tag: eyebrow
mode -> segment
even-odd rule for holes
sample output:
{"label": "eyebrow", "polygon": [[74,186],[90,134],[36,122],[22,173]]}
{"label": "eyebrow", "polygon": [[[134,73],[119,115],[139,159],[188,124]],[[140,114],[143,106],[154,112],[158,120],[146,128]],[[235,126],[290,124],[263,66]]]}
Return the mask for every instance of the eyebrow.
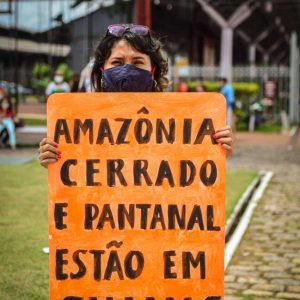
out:
{"label": "eyebrow", "polygon": [[[141,56],[133,56],[133,59],[145,59],[145,57]],[[122,60],[124,57],[117,56],[115,57],[111,57],[111,59],[118,59]]]}
{"label": "eyebrow", "polygon": [[116,57],[111,56],[110,59],[123,59],[123,57],[116,56]]}
{"label": "eyebrow", "polygon": [[145,57],[141,56],[135,56],[132,58],[137,59],[145,59]]}

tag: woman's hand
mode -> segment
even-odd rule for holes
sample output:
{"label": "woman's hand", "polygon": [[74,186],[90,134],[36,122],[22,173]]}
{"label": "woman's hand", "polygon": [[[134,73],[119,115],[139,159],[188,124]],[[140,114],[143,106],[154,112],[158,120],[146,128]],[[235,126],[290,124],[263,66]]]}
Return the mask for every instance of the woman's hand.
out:
{"label": "woman's hand", "polygon": [[216,132],[213,136],[218,143],[222,145],[223,148],[227,151],[227,155],[231,155],[233,152],[233,138],[232,131],[230,126],[226,126],[218,130],[216,130]]}
{"label": "woman's hand", "polygon": [[39,150],[38,148],[39,155],[38,158],[41,165],[46,168],[48,167],[48,164],[56,162],[57,160],[61,158],[61,153],[57,148],[58,146],[59,145],[54,142],[53,141],[46,138],[45,138],[40,142],[39,146]]}

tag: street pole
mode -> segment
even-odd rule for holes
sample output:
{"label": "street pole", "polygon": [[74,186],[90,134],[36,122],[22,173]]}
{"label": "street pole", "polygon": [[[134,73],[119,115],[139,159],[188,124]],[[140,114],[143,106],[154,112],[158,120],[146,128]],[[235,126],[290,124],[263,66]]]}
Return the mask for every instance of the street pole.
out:
{"label": "street pole", "polygon": [[299,117],[300,112],[299,101],[300,96],[299,93],[300,86],[299,83],[299,61],[300,63],[299,54],[299,49],[297,40],[297,36],[296,32],[292,32],[290,42],[290,78],[289,101],[289,117],[291,122],[299,125],[300,122]]}
{"label": "street pole", "polygon": [[14,20],[14,29],[15,33],[14,48],[14,56],[15,60],[14,71],[14,79],[15,87],[14,85],[15,98],[15,102],[14,106],[15,112],[16,114],[18,111],[18,106],[19,100],[18,87],[19,79],[18,72],[19,68],[18,63],[18,21],[18,0],[15,0]]}

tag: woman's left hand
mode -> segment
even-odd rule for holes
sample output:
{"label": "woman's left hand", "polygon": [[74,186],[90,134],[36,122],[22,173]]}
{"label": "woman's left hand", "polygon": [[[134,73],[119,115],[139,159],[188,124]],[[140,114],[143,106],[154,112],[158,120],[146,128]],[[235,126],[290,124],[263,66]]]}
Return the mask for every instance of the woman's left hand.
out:
{"label": "woman's left hand", "polygon": [[213,136],[218,143],[222,145],[223,148],[227,151],[227,155],[231,155],[233,152],[233,139],[232,130],[230,126],[226,126],[218,130],[216,130],[216,132]]}

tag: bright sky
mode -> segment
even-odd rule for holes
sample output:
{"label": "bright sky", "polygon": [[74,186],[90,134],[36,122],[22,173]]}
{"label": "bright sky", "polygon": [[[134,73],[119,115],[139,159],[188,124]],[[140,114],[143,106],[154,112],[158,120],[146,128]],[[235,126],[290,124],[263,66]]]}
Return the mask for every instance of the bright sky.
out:
{"label": "bright sky", "polygon": [[[44,31],[50,27],[50,0],[18,0],[18,16],[19,14],[18,23],[19,28],[31,31]],[[83,3],[74,9],[69,8],[76,0],[52,0],[52,18],[56,17],[59,13],[63,12],[63,19],[66,23],[71,20],[75,19],[84,15],[89,11],[93,11],[97,9],[102,5],[107,6],[114,4],[115,0],[95,0],[91,3],[89,9],[87,3]],[[14,27],[15,20],[14,15],[0,14],[0,26],[3,25],[7,27]],[[8,0],[0,0],[0,10],[7,10],[8,6]],[[15,1],[13,0],[13,12],[15,9]],[[56,26],[55,22],[52,22],[52,26]]]}

